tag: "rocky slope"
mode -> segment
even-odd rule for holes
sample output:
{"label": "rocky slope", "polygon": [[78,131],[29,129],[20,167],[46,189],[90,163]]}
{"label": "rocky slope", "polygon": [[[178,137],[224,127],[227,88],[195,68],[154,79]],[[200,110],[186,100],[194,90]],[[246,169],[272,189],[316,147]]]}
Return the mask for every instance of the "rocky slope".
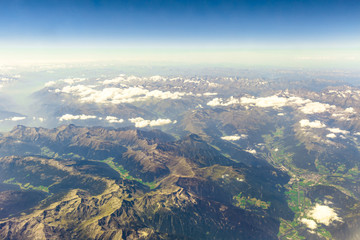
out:
{"label": "rocky slope", "polygon": [[[24,191],[34,191],[39,199],[34,199],[33,204],[26,209],[15,209],[2,219],[0,225],[0,237],[6,239],[276,239],[279,226],[279,218],[291,219],[294,215],[287,206],[282,186],[290,179],[286,174],[268,165],[260,167],[252,167],[229,159],[198,136],[193,134],[180,140],[174,140],[171,136],[156,130],[150,132],[128,129],[85,128],[69,125],[53,129],[18,127],[2,137],[0,143],[2,178],[7,184],[16,184],[23,189],[2,192],[9,198]],[[251,200],[246,208],[239,206],[236,197],[239,193]],[[1,204],[7,205],[6,196]]]}

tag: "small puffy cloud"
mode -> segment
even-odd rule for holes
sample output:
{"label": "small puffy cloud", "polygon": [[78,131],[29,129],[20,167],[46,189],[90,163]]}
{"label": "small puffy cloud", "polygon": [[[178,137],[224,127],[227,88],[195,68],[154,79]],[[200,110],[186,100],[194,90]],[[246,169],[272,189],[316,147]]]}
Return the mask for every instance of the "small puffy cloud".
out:
{"label": "small puffy cloud", "polygon": [[241,134],[240,136],[236,134],[237,135],[225,136],[221,137],[221,139],[228,141],[236,141],[240,139],[246,139],[248,136],[244,134]]}
{"label": "small puffy cloud", "polygon": [[342,219],[338,217],[337,213],[331,208],[329,206],[317,204],[316,205],[311,211],[310,209],[308,216],[314,219],[316,222],[321,223],[327,226],[328,226],[334,221],[342,221]]}
{"label": "small puffy cloud", "polygon": [[344,111],[348,113],[355,113],[354,108],[352,107],[348,107],[350,108],[346,108]]}
{"label": "small puffy cloud", "polygon": [[202,96],[213,96],[218,95],[218,93],[207,92],[202,94],[204,95]]}
{"label": "small puffy cloud", "polygon": [[280,97],[275,95],[273,96],[256,98],[252,97],[253,98],[243,97],[241,99],[241,103],[245,105],[252,104],[253,104],[258,107],[265,107],[263,108],[270,107],[281,107],[293,105],[299,105],[304,104],[310,101],[311,100],[305,100],[301,98],[297,97]]}
{"label": "small puffy cloud", "polygon": [[173,122],[169,119],[158,119],[156,120],[151,120],[150,122],[150,126],[159,126],[169,124]]}
{"label": "small puffy cloud", "polygon": [[116,117],[112,116],[107,116],[105,120],[109,122],[110,123],[122,123],[125,121],[122,119],[120,119]]}
{"label": "small puffy cloud", "polygon": [[184,83],[193,83],[198,84],[201,82],[197,80],[186,79],[185,78]]}
{"label": "small puffy cloud", "polygon": [[58,83],[63,82],[69,85],[72,85],[76,83],[82,82],[88,79],[84,78],[67,78],[65,79],[61,79],[57,81],[50,81],[46,83],[45,82],[45,87],[51,87],[57,84]]}
{"label": "small puffy cloud", "polygon": [[333,133],[329,133],[331,134],[327,134],[326,137],[329,138],[336,138],[336,135]]}
{"label": "small puffy cloud", "polygon": [[311,122],[307,119],[303,119],[299,121],[301,127],[319,128],[323,128],[327,126],[326,125],[322,123],[318,120],[316,120],[312,122]]}
{"label": "small puffy cloud", "polygon": [[55,92],[59,92],[66,93],[79,96],[80,97],[85,97],[96,93],[97,91],[92,88],[88,86],[82,85],[76,85],[74,86],[67,86],[62,89],[56,89]]}
{"label": "small puffy cloud", "polygon": [[125,81],[125,80],[124,76],[121,76],[108,80],[103,81],[103,84],[106,85],[113,84],[117,84]]}
{"label": "small puffy cloud", "polygon": [[208,102],[207,105],[211,106],[215,106],[222,105],[222,99],[220,98],[214,98],[214,99]]}
{"label": "small puffy cloud", "polygon": [[41,122],[44,122],[46,120],[42,117],[33,117],[33,120],[37,120]]}
{"label": "small puffy cloud", "polygon": [[187,95],[186,93],[182,92],[171,92],[169,91],[163,92],[159,90],[152,90],[154,91],[150,91],[147,93],[145,95],[146,98],[152,97],[162,99],[180,99],[182,96]]}
{"label": "small puffy cloud", "polygon": [[349,133],[349,131],[338,129],[340,128],[327,128],[327,130],[333,133],[350,134]]}
{"label": "small puffy cloud", "polygon": [[255,154],[258,152],[254,149],[247,149],[244,151],[251,153],[251,154]]}
{"label": "small puffy cloud", "polygon": [[312,230],[316,229],[317,228],[317,224],[314,220],[305,218],[302,218],[301,221],[301,223],[305,224],[307,227],[308,228]]}
{"label": "small puffy cloud", "polygon": [[91,115],[83,115],[85,114],[79,115],[66,114],[62,116],[59,119],[59,121],[63,121],[76,120],[83,120],[94,119],[98,117]]}
{"label": "small puffy cloud", "polygon": [[280,97],[276,96],[269,96],[271,97],[256,98],[252,98],[242,97],[241,99],[241,103],[244,104],[253,104],[259,107],[274,107],[274,106],[278,107],[282,107],[286,105],[288,101],[287,98]]}
{"label": "small puffy cloud", "polygon": [[174,121],[174,122],[169,119],[164,119],[150,120],[146,120],[140,117],[136,117],[138,118],[133,118],[129,119],[130,122],[135,123],[135,127],[141,128],[149,126],[153,127],[154,126],[160,126],[172,123],[176,123],[176,121]]}
{"label": "small puffy cloud", "polygon": [[56,85],[56,81],[50,81],[46,83],[45,82],[45,87],[50,87]]}
{"label": "small puffy cloud", "polygon": [[72,84],[81,82],[86,80],[86,78],[69,78],[65,79],[59,80],[62,81],[68,84],[72,85]]}
{"label": "small puffy cloud", "polygon": [[227,106],[235,104],[239,104],[240,103],[238,99],[236,99],[232,96],[227,100],[225,101],[221,98],[215,98],[207,103],[207,105],[212,106]]}
{"label": "small puffy cloud", "polygon": [[211,82],[207,82],[209,87],[211,87],[216,88],[222,86],[220,84]]}
{"label": "small puffy cloud", "polygon": [[336,107],[333,105],[325,104],[317,102],[309,102],[304,106],[299,109],[303,112],[303,113],[308,114],[322,113],[334,108]]}
{"label": "small puffy cloud", "polygon": [[24,120],[27,118],[25,117],[11,117],[13,118],[9,118],[3,119],[6,121],[19,121]]}
{"label": "small puffy cloud", "polygon": [[237,135],[234,135],[230,136],[225,136],[221,137],[221,139],[229,141],[236,141],[240,139],[241,139],[241,137]]}
{"label": "small puffy cloud", "polygon": [[355,132],[354,135],[360,136],[360,132]]}
{"label": "small puffy cloud", "polygon": [[[302,113],[309,114],[322,113],[336,108],[336,106],[322,103],[318,102],[313,102],[309,99],[305,99],[298,97],[282,97],[275,95],[274,96],[262,97],[257,98],[253,97],[242,97],[240,100],[241,104],[246,105],[253,105],[259,107],[267,108],[270,107],[275,108],[279,108],[287,106],[295,107],[299,109]],[[213,102],[216,103],[218,102]]]}

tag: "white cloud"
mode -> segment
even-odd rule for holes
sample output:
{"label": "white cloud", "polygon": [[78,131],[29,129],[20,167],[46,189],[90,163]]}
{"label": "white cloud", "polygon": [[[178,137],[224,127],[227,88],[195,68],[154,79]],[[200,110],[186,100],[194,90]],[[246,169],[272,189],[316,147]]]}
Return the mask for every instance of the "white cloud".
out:
{"label": "white cloud", "polygon": [[182,82],[187,83],[193,83],[198,84],[201,82],[197,80],[195,80],[187,79]]}
{"label": "white cloud", "polygon": [[314,220],[305,218],[303,218],[302,217],[301,222],[307,226],[307,228],[311,229],[312,230],[316,229],[317,228],[317,224]]}
{"label": "white cloud", "polygon": [[117,84],[125,81],[125,78],[122,76],[121,76],[108,80],[103,81],[103,84],[106,85],[113,84]]}
{"label": "white cloud", "polygon": [[35,118],[37,117],[33,117],[33,120],[37,120],[36,119],[41,122],[44,122],[45,120],[45,118],[41,117]]}
{"label": "white cloud", "polygon": [[255,154],[258,152],[254,149],[247,149],[244,151],[251,153],[251,154]]}
{"label": "white cloud", "polygon": [[62,116],[59,119],[59,121],[63,121],[76,120],[81,120],[94,119],[98,117],[91,115],[83,115],[85,114],[79,115],[66,114]]}
{"label": "white cloud", "polygon": [[209,106],[227,106],[231,104],[237,104],[241,103],[243,105],[251,105],[264,108],[269,108],[267,107],[275,108],[279,108],[287,106],[298,107],[300,111],[306,114],[310,114],[321,113],[328,111],[332,109],[336,109],[336,106],[322,103],[318,102],[313,102],[309,99],[305,99],[298,97],[280,97],[276,95],[265,97],[255,98],[257,97],[240,97],[240,101],[232,97],[227,100],[224,100],[220,98],[216,98],[209,102],[208,103]]}
{"label": "white cloud", "polygon": [[120,119],[116,117],[112,116],[108,116],[106,117],[106,121],[107,121],[111,123],[122,123],[125,121],[122,119]]}
{"label": "white cloud", "polygon": [[159,126],[169,124],[173,122],[169,119],[158,119],[156,120],[151,120],[150,122],[150,126]]}
{"label": "white cloud", "polygon": [[329,138],[336,138],[336,135],[333,133],[329,133],[331,134],[327,134],[326,137]]}
{"label": "white cloud", "polygon": [[221,139],[229,141],[236,141],[240,139],[241,139],[241,137],[237,135],[234,135],[230,136],[225,136],[221,137]]}
{"label": "white cloud", "polygon": [[315,220],[316,222],[321,223],[327,226],[331,224],[334,221],[342,221],[342,219],[338,217],[337,213],[331,208],[330,207],[325,205],[321,205],[317,203],[315,207],[310,211],[309,212],[308,216],[309,216]]}
{"label": "white cloud", "polygon": [[7,118],[3,120],[10,121],[19,121],[24,120],[27,118],[25,117],[14,117],[10,118]]}
{"label": "white cloud", "polygon": [[61,92],[70,94],[75,95],[82,97],[84,97],[88,96],[92,94],[95,94],[97,91],[88,86],[82,85],[78,85],[74,86],[66,86],[62,89],[56,89],[55,92]]}
{"label": "white cloud", "polygon": [[301,127],[319,128],[323,128],[327,126],[326,125],[322,123],[318,120],[316,120],[312,122],[311,122],[307,119],[303,119],[299,121]]}
{"label": "white cloud", "polygon": [[360,136],[360,132],[355,132],[354,135],[356,135]]}
{"label": "white cloud", "polygon": [[236,141],[240,139],[245,139],[249,136],[248,135],[242,134],[240,136],[236,134],[237,135],[225,136],[221,137],[221,139],[228,141]]}
{"label": "white cloud", "polygon": [[45,82],[45,87],[50,87],[56,85],[56,81],[50,81],[46,83]]}
{"label": "white cloud", "polygon": [[[154,90],[152,91],[147,91],[149,92],[145,94],[146,99],[147,98],[152,97],[162,99],[180,99],[181,97],[185,95],[190,95],[182,92],[173,92],[173,93],[169,91],[163,92],[159,90]],[[191,95],[193,94],[189,94]]]}
{"label": "white cloud", "polygon": [[131,81],[129,82],[134,81],[140,80],[142,79],[133,75],[130,76],[128,76],[126,80],[127,81]]}
{"label": "white cloud", "polygon": [[336,107],[333,105],[325,104],[317,102],[309,102],[304,106],[299,109],[303,112],[303,113],[308,114],[322,113]]}
{"label": "white cloud", "polygon": [[169,119],[164,119],[150,120],[146,120],[140,117],[136,117],[138,118],[133,118],[129,119],[130,122],[135,123],[135,127],[141,128],[149,126],[153,127],[154,126],[159,126],[168,124],[172,123],[176,123],[176,121],[174,121],[174,122]]}
{"label": "white cloud", "polygon": [[275,95],[273,96],[256,98],[252,97],[253,98],[243,97],[241,99],[241,103],[246,105],[250,104],[254,104],[258,107],[281,107],[293,105],[299,105],[304,104],[310,101],[311,100],[305,100],[301,98],[297,97],[280,97]]}
{"label": "white cloud", "polygon": [[179,92],[172,92],[168,91],[164,92],[159,90],[150,91],[141,87],[119,88],[111,87],[113,88],[106,88],[99,90],[93,89],[94,86],[76,85],[74,86],[67,86],[62,89],[56,89],[55,92],[61,92],[71,94],[78,97],[80,101],[84,102],[107,103],[117,104],[126,103],[130,103],[140,101],[144,101],[148,100],[152,98],[165,99],[180,99],[186,95],[191,95],[191,93]]}
{"label": "white cloud", "polygon": [[238,104],[240,103],[238,99],[235,99],[232,95],[227,101],[223,101],[223,99],[221,98],[215,98],[207,103],[207,105],[212,106],[228,106],[234,104]]}
{"label": "white cloud", "polygon": [[344,111],[348,113],[355,113],[354,108],[352,107],[348,107],[350,108],[346,108]]}
{"label": "white cloud", "polygon": [[86,80],[86,78],[69,78],[65,79],[61,79],[60,81],[62,81],[68,84],[72,85],[72,84],[81,82]]}
{"label": "white cloud", "polygon": [[220,84],[207,81],[209,87],[215,87],[213,88],[217,87],[220,87],[221,85]]}
{"label": "white cloud", "polygon": [[338,129],[340,128],[328,128],[326,129],[333,133],[350,134],[349,133],[349,131]]}
{"label": "white cloud", "polygon": [[144,120],[143,118],[139,117],[135,118],[133,118],[129,119],[130,122],[135,123],[135,127],[142,128],[148,126],[150,124],[150,120]]}

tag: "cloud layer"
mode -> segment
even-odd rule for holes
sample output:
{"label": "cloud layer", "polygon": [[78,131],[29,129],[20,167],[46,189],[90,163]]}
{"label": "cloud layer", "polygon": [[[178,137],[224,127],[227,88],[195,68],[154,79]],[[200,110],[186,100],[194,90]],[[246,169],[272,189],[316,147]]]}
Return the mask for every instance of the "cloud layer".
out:
{"label": "cloud layer", "polygon": [[55,93],[65,93],[70,94],[78,98],[81,102],[100,103],[104,104],[107,103],[117,104],[126,103],[130,103],[142,101],[146,101],[152,98],[159,99],[180,99],[186,95],[192,95],[191,93],[179,92],[175,92],[155,90],[150,91],[141,87],[118,88],[112,87],[110,88],[96,89],[95,86],[83,85],[76,85],[72,86],[66,86],[61,89],[55,89]]}
{"label": "cloud layer", "polygon": [[336,109],[336,106],[318,102],[314,102],[308,99],[304,99],[299,97],[281,97],[274,95],[274,96],[254,98],[256,97],[242,97],[239,99],[237,99],[232,96],[226,100],[219,98],[215,98],[207,103],[207,105],[212,106],[227,106],[235,104],[239,104],[249,106],[254,106],[264,108],[279,108],[287,106],[295,107],[299,109],[302,113],[306,114],[310,114],[321,113],[326,112],[332,109]]}

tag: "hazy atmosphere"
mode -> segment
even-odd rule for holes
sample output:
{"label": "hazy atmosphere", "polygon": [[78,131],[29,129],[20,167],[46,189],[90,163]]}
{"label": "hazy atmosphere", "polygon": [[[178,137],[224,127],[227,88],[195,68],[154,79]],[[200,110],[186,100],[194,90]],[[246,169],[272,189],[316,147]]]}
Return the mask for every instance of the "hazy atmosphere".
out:
{"label": "hazy atmosphere", "polygon": [[360,62],[359,56],[360,28],[360,4],[356,1],[325,0],[315,1],[300,0],[294,1],[140,1],[92,1],[88,0],[72,1],[41,0],[37,1],[15,0],[17,1],[2,1],[0,19],[1,41],[1,62],[15,64],[44,62],[115,61],[137,63],[186,64],[222,64],[240,66],[315,67],[355,68]]}

